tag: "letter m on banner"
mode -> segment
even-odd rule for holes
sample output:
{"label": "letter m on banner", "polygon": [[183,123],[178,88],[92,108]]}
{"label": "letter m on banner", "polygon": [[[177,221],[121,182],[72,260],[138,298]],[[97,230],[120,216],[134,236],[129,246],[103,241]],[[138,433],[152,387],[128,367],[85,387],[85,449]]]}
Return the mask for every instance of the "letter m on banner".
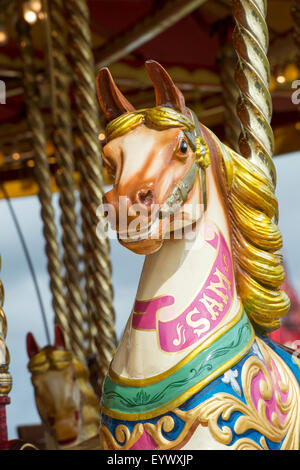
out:
{"label": "letter m on banner", "polygon": [[0,80],[0,104],[6,104],[6,86],[4,81]]}

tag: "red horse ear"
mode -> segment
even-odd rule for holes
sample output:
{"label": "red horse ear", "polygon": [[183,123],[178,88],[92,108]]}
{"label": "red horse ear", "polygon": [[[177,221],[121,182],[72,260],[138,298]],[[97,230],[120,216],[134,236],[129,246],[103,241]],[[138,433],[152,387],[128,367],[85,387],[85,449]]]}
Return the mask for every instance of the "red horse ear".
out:
{"label": "red horse ear", "polygon": [[135,108],[131,104],[124,96],[120,91],[116,85],[108,69],[109,68],[102,68],[99,72],[97,76],[96,82],[97,94],[100,105],[108,120],[111,120],[127,112],[135,111]]}
{"label": "red horse ear", "polygon": [[57,348],[62,349],[66,349],[66,345],[64,335],[60,325],[55,325],[54,330],[55,337],[54,342],[54,346]]}
{"label": "red horse ear", "polygon": [[26,337],[26,347],[28,356],[30,359],[37,354],[40,350],[40,348],[37,343],[32,333],[30,332],[29,332]]}
{"label": "red horse ear", "polygon": [[175,85],[169,74],[167,72],[159,63],[153,60],[148,60],[145,64],[150,77],[153,83],[155,91],[156,103],[157,106],[164,106],[173,108],[178,111],[190,117],[188,110],[186,109],[184,96],[181,92]]}

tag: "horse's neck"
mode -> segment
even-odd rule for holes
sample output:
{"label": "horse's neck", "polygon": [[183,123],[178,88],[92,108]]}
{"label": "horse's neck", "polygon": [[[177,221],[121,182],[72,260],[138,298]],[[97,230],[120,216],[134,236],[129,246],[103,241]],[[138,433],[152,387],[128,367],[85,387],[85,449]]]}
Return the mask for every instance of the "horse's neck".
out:
{"label": "horse's neck", "polygon": [[59,446],[55,438],[46,430],[44,431],[45,439],[45,445],[47,450],[59,450]]}
{"label": "horse's neck", "polygon": [[[216,250],[203,241],[203,229],[207,221],[211,221],[222,235],[229,249],[227,257],[231,258],[231,249],[229,229],[227,219],[221,197],[216,188],[214,180],[211,175],[207,182],[210,194],[208,207],[206,213],[197,230],[197,234],[193,242],[186,239],[176,240],[167,240],[158,252],[146,257],[137,293],[135,308],[146,305],[146,301],[155,300],[160,297],[175,300],[172,305],[157,310],[157,317],[163,309],[166,318],[176,319],[195,299],[207,281],[216,261]],[[148,327],[144,321],[142,329],[139,324],[132,324],[134,320],[141,321],[134,312],[130,317],[119,347],[112,364],[112,371],[120,376],[130,378],[141,378],[150,377],[164,372],[172,367],[185,357],[204,341],[208,339],[211,341],[218,332],[218,328],[215,328],[196,342],[185,348],[177,349],[159,344],[159,334],[157,330],[157,319]],[[221,322],[220,326],[227,322],[231,321],[240,309],[240,302],[236,294],[234,282],[232,282],[232,299],[225,318]],[[178,342],[180,338],[179,324],[177,322]],[[166,328],[173,326],[171,320]],[[226,261],[231,263],[230,259]]]}

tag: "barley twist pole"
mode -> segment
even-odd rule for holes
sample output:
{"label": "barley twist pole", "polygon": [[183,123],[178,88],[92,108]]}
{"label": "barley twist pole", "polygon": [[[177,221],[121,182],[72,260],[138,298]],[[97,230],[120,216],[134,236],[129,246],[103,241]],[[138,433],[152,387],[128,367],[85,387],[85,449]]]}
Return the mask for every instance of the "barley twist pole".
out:
{"label": "barley twist pole", "polygon": [[239,140],[239,146],[242,155],[250,160],[263,170],[266,175],[271,178],[274,184],[276,183],[276,173],[272,159],[274,147],[274,137],[270,123],[272,115],[272,103],[269,91],[270,66],[266,55],[269,41],[266,17],[267,0],[233,0],[233,13],[236,23],[233,38],[234,45],[238,58],[235,76],[240,92],[240,98],[237,105],[237,110],[242,126],[242,133]]}
{"label": "barley twist pole", "polygon": [[41,112],[39,105],[39,100],[35,82],[35,75],[33,63],[33,52],[31,43],[29,26],[21,16],[18,23],[18,28],[20,48],[20,53],[23,64],[23,76],[27,113],[28,125],[32,134],[32,141],[35,154],[35,177],[39,188],[38,195],[41,206],[41,215],[43,223],[43,231],[45,239],[45,249],[47,257],[47,265],[50,278],[50,287],[52,295],[52,302],[55,315],[55,322],[60,324],[65,334],[67,343],[69,339],[68,329],[68,319],[64,291],[64,286],[61,271],[61,265],[59,255],[59,249],[57,241],[57,235],[54,217],[54,212],[52,204],[51,183],[50,173],[47,155],[45,150],[46,146],[45,130]]}
{"label": "barley twist pole", "polygon": [[297,57],[298,67],[300,64],[300,0],[294,0],[292,6],[291,10],[291,14],[293,19],[294,27],[294,38],[295,42],[299,49]]}
{"label": "barley twist pole", "polygon": [[66,273],[65,280],[68,302],[68,313],[71,348],[79,360],[84,361],[86,354],[86,333],[84,328],[85,320],[83,310],[83,301],[80,283],[81,275],[79,269],[80,260],[79,249],[79,237],[77,231],[77,219],[75,207],[76,202],[75,197],[74,166],[72,147],[72,126],[70,110],[69,89],[69,67],[66,57],[66,36],[63,0],[51,0],[50,7],[54,85],[55,104],[54,117],[54,138],[56,150],[56,158],[58,165],[57,183],[60,191],[59,200],[61,209],[62,243],[64,251],[63,258]]}
{"label": "barley twist pole", "polygon": [[231,148],[236,151],[239,151],[239,144],[238,144],[241,131],[240,121],[236,109],[239,96],[239,91],[235,81],[235,53],[231,44],[227,44],[221,49],[221,53],[219,59],[220,77],[222,86],[222,90],[224,107],[224,123],[226,140]]}
{"label": "barley twist pole", "polygon": [[[294,29],[293,37],[297,48],[297,53],[296,62],[298,69],[298,81],[300,78],[300,0],[294,0],[291,9],[291,15],[293,19]],[[300,106],[298,103],[298,110],[300,113]],[[296,84],[298,85],[297,81]]]}
{"label": "barley twist pole", "polygon": [[100,382],[102,382],[115,350],[116,340],[114,329],[114,313],[112,303],[113,291],[111,281],[111,270],[108,241],[97,237],[96,230],[98,222],[96,212],[102,201],[103,191],[103,178],[100,163],[101,152],[98,137],[99,128],[98,109],[96,102],[94,61],[92,51],[91,35],[89,27],[89,13],[85,0],[69,0],[66,4],[68,19],[70,39],[70,53],[74,76],[74,90],[76,105],[77,124],[79,131],[79,163],[81,182],[82,221],[83,243],[85,252],[87,305],[91,321],[91,330],[94,330],[93,339],[97,357]]}

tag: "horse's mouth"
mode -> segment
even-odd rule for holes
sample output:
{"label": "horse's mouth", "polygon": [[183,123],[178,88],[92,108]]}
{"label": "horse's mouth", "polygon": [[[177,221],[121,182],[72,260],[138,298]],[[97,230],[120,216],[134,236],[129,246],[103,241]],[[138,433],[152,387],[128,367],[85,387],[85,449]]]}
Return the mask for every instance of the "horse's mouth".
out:
{"label": "horse's mouth", "polygon": [[75,443],[78,437],[76,434],[76,436],[65,440],[59,440],[58,443],[60,446],[68,446]]}
{"label": "horse's mouth", "polygon": [[62,421],[58,421],[56,426],[55,435],[57,442],[59,446],[64,447],[72,445],[77,441],[79,434],[79,428],[80,424],[79,421],[80,417],[79,412],[75,409],[73,416],[70,417]]}
{"label": "horse's mouth", "polygon": [[[178,230],[182,230],[185,226],[188,226],[193,223],[193,218],[188,216],[185,212],[181,212],[179,211],[170,217],[164,217],[159,210],[154,218],[153,218],[142,226],[141,226],[139,231],[130,231],[130,227],[123,230],[118,230],[117,233],[119,241],[127,245],[152,241],[157,242],[172,238],[173,233]],[[179,224],[177,227],[175,223]]]}
{"label": "horse's mouth", "polygon": [[171,234],[170,225],[174,218],[175,214],[165,216],[162,210],[163,205],[157,211],[154,216],[147,220],[145,222],[140,228],[138,232],[137,230],[132,231],[128,226],[123,230],[117,230],[118,238],[121,241],[126,244],[144,242],[151,240],[156,241],[162,240],[163,238],[168,237],[169,231]]}
{"label": "horse's mouth", "polygon": [[[151,221],[146,225],[142,227],[140,231],[135,231],[130,233],[130,230],[118,231],[118,239],[127,244],[132,243],[142,242],[146,241],[150,239],[159,239],[160,229],[159,224],[160,226],[160,221],[158,220],[153,221],[155,222]],[[156,228],[159,230],[155,233]]]}

